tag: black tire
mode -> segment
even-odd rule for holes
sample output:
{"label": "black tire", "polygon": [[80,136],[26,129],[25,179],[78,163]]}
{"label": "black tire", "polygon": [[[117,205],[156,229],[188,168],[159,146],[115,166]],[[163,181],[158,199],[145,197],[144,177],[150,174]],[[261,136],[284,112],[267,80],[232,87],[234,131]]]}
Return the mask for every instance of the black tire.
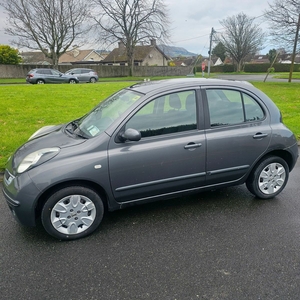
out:
{"label": "black tire", "polygon": [[94,190],[80,186],[68,186],[70,187],[63,188],[57,191],[48,198],[42,209],[41,218],[43,226],[48,233],[59,240],[72,240],[82,238],[92,233],[98,227],[102,220],[104,212],[104,208],[103,203],[99,195]]}
{"label": "black tire", "polygon": [[71,84],[76,84],[78,82],[74,79],[70,79],[69,82]]}
{"label": "black tire", "polygon": [[91,77],[90,79],[90,83],[96,83],[97,80],[95,79],[97,78]]}
{"label": "black tire", "polygon": [[279,157],[275,156],[267,156],[256,165],[246,182],[246,185],[249,191],[259,198],[264,199],[269,199],[274,197],[280,193],[285,187],[289,177],[289,168],[285,160]]}
{"label": "black tire", "polygon": [[36,82],[36,84],[45,84],[45,81],[41,79],[38,79]]}

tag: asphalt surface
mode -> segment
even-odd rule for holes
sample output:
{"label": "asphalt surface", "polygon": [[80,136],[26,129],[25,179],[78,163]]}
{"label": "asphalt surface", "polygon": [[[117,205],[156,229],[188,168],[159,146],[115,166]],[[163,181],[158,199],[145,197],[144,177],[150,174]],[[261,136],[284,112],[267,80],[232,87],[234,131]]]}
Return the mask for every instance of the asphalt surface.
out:
{"label": "asphalt surface", "polygon": [[245,186],[233,187],[131,208],[107,214],[101,226],[92,236],[76,241],[60,242],[47,235],[41,227],[25,228],[14,221],[0,191],[0,299],[115,299],[160,299],[164,300],[197,299],[286,299],[299,299],[300,291],[300,202],[299,192],[300,172],[300,159],[297,166],[290,175],[290,180],[284,191],[276,199],[265,201],[254,198],[247,190]]}
{"label": "asphalt surface", "polygon": [[[270,73],[266,79],[266,74],[256,74],[252,75],[252,74],[245,75],[233,74],[219,74],[214,77],[220,79],[232,80],[251,81],[259,81],[263,82],[264,80],[267,82],[288,82],[288,79],[286,79],[274,78],[272,74],[271,75]],[[300,82],[298,79],[293,79],[292,82]]]}

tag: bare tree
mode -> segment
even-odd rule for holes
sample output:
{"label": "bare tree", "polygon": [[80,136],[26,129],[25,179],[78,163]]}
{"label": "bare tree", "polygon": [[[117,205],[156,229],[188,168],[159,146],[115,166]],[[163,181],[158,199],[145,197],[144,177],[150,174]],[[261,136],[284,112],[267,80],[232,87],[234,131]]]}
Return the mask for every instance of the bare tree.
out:
{"label": "bare tree", "polygon": [[221,25],[225,28],[225,32],[220,34],[217,38],[224,46],[228,54],[236,61],[237,65],[237,71],[241,71],[245,59],[248,55],[252,55],[261,49],[265,35],[261,29],[254,22],[254,18],[252,18],[243,13],[241,13],[235,16],[229,17],[220,21]]}
{"label": "bare tree", "polygon": [[287,81],[291,82],[293,67],[297,50],[297,44],[299,39],[300,17],[300,0],[275,0],[273,4],[269,4],[269,10],[266,10],[265,14],[265,18],[269,21],[270,25],[270,35],[276,43],[285,47],[288,49],[293,49],[292,61],[290,71],[289,80]]}
{"label": "bare tree", "polygon": [[129,75],[132,76],[133,72],[135,46],[139,43],[148,42],[152,39],[157,39],[163,41],[168,40],[168,26],[169,24],[167,10],[162,0],[93,0],[95,7],[93,17],[97,28],[100,29],[100,36],[102,41],[112,44],[117,42],[121,42],[125,45],[127,58],[127,62],[129,67]]}
{"label": "bare tree", "polygon": [[278,45],[291,50],[293,46],[295,38],[298,23],[299,19],[300,9],[300,0],[274,0],[273,4],[269,4],[269,9],[265,11],[265,18],[269,23],[270,35],[273,39],[277,46]]}
{"label": "bare tree", "polygon": [[41,50],[46,57],[50,58],[55,66],[58,64],[59,57],[68,50],[74,41],[82,36],[87,31],[83,28],[82,24],[87,18],[89,11],[89,2],[82,0],[7,0],[1,3],[5,10],[8,16],[7,21],[7,26],[4,32],[18,39],[11,42],[19,47],[23,47],[34,50]]}

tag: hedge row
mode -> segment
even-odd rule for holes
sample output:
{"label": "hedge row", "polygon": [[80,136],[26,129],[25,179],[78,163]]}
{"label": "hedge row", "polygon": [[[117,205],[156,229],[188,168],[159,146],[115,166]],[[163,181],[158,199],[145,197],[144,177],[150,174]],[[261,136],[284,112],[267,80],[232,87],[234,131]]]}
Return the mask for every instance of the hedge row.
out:
{"label": "hedge row", "polygon": [[[243,71],[245,72],[252,73],[266,73],[270,67],[271,63],[267,63],[263,64],[245,64]],[[231,64],[224,64],[226,65],[215,66],[211,66],[210,72],[215,73],[231,73],[236,71],[235,66]],[[275,72],[289,72],[290,70],[290,64],[280,64],[279,63],[272,65],[275,70]],[[293,71],[296,72],[300,72],[300,64],[294,64]],[[201,73],[202,71],[201,67],[196,67],[196,71]],[[208,72],[207,66],[204,72]]]}

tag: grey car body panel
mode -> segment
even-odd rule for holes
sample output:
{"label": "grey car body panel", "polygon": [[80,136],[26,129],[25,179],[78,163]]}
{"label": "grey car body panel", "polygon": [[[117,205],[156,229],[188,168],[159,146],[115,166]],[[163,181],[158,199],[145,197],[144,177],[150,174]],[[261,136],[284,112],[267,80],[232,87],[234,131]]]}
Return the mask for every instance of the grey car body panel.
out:
{"label": "grey car body panel", "polygon": [[97,74],[94,70],[85,68],[73,68],[75,69],[71,69],[66,72],[65,73],[65,74],[70,76],[71,75],[75,76],[78,78],[79,82],[89,82],[93,77],[97,82],[99,78]]}
{"label": "grey car body panel", "polygon": [[[187,78],[189,79],[165,80],[134,85],[128,88],[136,91],[144,95],[126,112],[119,116],[106,131],[93,138],[87,139],[66,134],[65,125],[52,128],[46,133],[31,140],[20,147],[8,162],[4,182],[4,193],[9,205],[14,208],[18,220],[25,225],[35,226],[36,207],[47,193],[64,184],[84,184],[104,193],[109,211],[139,203],[157,200],[195,191],[243,183],[257,162],[271,151],[284,151],[291,156],[290,170],[294,167],[298,156],[298,149],[295,137],[280,121],[280,112],[273,102],[249,83]],[[119,135],[124,129],[125,124],[144,104],[161,95],[180,90],[195,90],[197,97],[197,114],[198,128],[183,132],[141,139],[137,142],[130,141],[120,142]],[[209,87],[232,88],[251,94],[262,105],[266,116],[263,120],[241,124],[211,128],[209,124],[205,91]],[[46,147],[59,147],[60,151],[55,157],[21,174],[16,173],[17,166],[27,154]]]}
{"label": "grey car body panel", "polygon": [[13,169],[16,169],[23,159],[29,154],[33,152],[44,148],[53,147],[65,148],[66,147],[71,147],[78,144],[84,143],[87,140],[80,138],[75,138],[63,132],[65,126],[57,126],[49,130],[49,132],[45,133],[41,136],[39,136],[33,139],[28,141],[19,148],[16,153],[13,157],[12,165]]}
{"label": "grey car body panel", "polygon": [[[29,71],[26,77],[26,81],[29,83],[35,84],[40,80],[44,81],[46,83],[67,83],[71,80],[75,80],[78,84],[79,81],[77,77],[73,75],[69,74],[65,74],[58,71],[58,70],[39,68],[36,69],[33,69]],[[56,72],[60,72],[57,74],[46,74],[38,73],[43,70],[52,70]],[[33,74],[33,77],[29,76]]]}

